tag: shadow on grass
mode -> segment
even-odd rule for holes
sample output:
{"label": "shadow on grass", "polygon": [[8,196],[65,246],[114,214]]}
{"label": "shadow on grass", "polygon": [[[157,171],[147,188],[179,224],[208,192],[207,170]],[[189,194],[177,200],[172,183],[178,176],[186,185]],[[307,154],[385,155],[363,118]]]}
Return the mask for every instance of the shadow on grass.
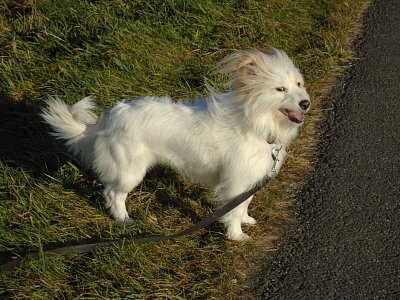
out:
{"label": "shadow on grass", "polygon": [[[36,179],[47,179],[48,175],[54,176],[62,165],[68,161],[72,161],[79,166],[80,171],[85,172],[79,165],[78,160],[68,153],[64,147],[62,142],[55,139],[49,134],[50,128],[45,124],[40,116],[42,106],[37,104],[32,104],[27,101],[16,102],[11,100],[4,94],[0,94],[0,158],[6,166],[25,171],[31,176]],[[178,192],[183,193],[182,197],[194,199],[202,199],[206,190],[201,188],[194,188],[190,189],[183,188],[184,184],[180,178],[173,170],[160,166],[149,171],[141,185],[143,189],[155,194],[156,198],[161,204],[166,205],[180,206],[178,197],[172,197],[165,189],[159,187],[178,186]],[[95,177],[89,170],[84,176],[86,180],[79,182],[68,182],[63,183],[64,187],[74,191],[85,198],[94,192],[99,192],[99,185],[88,184],[93,181]]]}
{"label": "shadow on grass", "polygon": [[16,102],[9,100],[7,96],[0,94],[0,158],[7,166],[15,168],[20,168],[28,173],[35,178],[40,179],[45,178],[45,174],[54,174],[61,164],[62,164],[68,159],[72,159],[65,152],[60,143],[50,137],[48,133],[49,129],[39,116],[40,108],[38,104],[30,104],[26,101]]}
{"label": "shadow on grass", "polygon": [[154,193],[156,200],[156,202],[160,204],[162,209],[166,207],[171,206],[179,210],[180,213],[191,219],[191,221],[196,222],[201,219],[195,211],[195,210],[186,200],[190,199],[200,203],[202,207],[212,208],[212,206],[209,193],[207,189],[200,187],[186,184],[183,179],[179,176],[171,169],[167,167],[158,166],[147,173],[141,185],[142,189]]}

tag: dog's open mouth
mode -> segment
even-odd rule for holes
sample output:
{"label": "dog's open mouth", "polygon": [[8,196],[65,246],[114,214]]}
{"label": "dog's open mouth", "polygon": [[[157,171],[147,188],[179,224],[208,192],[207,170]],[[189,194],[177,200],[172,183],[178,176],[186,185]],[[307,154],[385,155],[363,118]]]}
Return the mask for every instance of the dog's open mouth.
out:
{"label": "dog's open mouth", "polygon": [[292,111],[288,109],[281,109],[280,112],[286,116],[287,116],[290,121],[297,123],[302,123],[304,120],[304,114],[300,112]]}

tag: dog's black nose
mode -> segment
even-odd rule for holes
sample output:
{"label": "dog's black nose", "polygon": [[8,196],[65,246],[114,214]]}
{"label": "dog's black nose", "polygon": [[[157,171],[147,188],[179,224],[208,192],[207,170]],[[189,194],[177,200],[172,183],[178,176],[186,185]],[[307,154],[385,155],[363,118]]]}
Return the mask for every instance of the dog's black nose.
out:
{"label": "dog's black nose", "polygon": [[303,100],[301,101],[300,101],[299,105],[303,110],[307,110],[310,106],[310,104],[311,104],[309,100]]}

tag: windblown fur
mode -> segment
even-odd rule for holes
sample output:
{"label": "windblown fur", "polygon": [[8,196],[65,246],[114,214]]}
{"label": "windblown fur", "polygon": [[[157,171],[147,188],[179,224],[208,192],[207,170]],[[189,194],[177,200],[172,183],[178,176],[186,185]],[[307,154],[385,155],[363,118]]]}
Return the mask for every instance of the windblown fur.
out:
{"label": "windblown fur", "polygon": [[[111,215],[116,221],[123,224],[131,222],[125,204],[127,194],[141,182],[148,169],[157,164],[167,164],[191,180],[206,185],[214,191],[217,199],[221,204],[252,187],[266,175],[273,177],[277,174],[272,171],[273,160],[271,155],[273,147],[282,146],[277,167],[279,169],[286,155],[286,150],[296,136],[310,105],[310,100],[305,88],[302,76],[284,51],[273,49],[266,53],[255,50],[237,51],[220,62],[218,70],[231,76],[227,92],[219,93],[210,88],[210,95],[203,101],[192,103],[173,103],[169,97],[146,97],[132,101],[122,101],[104,112],[98,120],[94,112],[96,106],[89,96],[70,107],[58,98],[49,98],[47,107],[41,115],[53,129],[55,138],[66,140],[66,145],[72,153],[80,158],[85,166],[94,170],[104,185],[104,196]],[[247,214],[247,209],[250,199],[221,218],[227,230],[227,237],[234,240],[245,240],[249,238],[242,230],[241,223],[255,224],[255,220]]]}

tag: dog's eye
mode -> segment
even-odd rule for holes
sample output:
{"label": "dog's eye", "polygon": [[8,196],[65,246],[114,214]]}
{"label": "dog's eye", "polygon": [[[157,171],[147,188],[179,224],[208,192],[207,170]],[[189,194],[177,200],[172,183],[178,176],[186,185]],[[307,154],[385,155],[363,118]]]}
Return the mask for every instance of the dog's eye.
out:
{"label": "dog's eye", "polygon": [[300,81],[299,83],[298,81],[297,86],[300,87],[301,85]]}
{"label": "dog's eye", "polygon": [[285,92],[286,90],[286,88],[284,87],[279,87],[275,89],[279,92]]}

